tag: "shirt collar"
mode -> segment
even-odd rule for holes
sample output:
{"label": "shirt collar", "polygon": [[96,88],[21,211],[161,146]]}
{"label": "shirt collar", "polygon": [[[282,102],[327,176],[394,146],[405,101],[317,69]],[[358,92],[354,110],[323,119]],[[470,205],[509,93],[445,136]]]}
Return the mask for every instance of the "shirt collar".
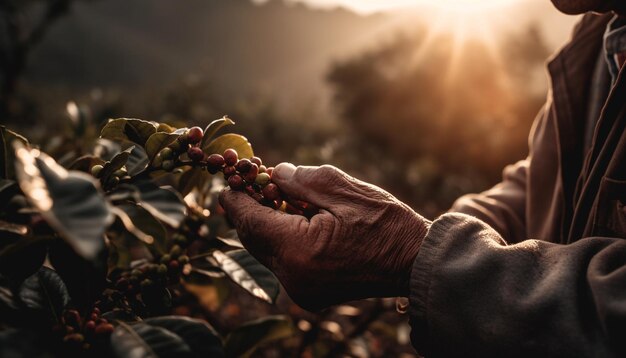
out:
{"label": "shirt collar", "polygon": [[604,46],[605,56],[613,82],[615,82],[620,70],[620,67],[616,58],[616,55],[626,53],[626,18],[617,15],[608,23],[604,38]]}

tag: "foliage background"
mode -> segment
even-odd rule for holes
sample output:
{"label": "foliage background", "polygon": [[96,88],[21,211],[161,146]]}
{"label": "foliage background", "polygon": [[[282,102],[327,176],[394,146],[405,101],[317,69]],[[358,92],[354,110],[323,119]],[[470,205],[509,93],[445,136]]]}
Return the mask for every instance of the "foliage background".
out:
{"label": "foliage background", "polygon": [[[246,135],[259,155],[268,163],[287,161],[302,165],[333,164],[359,178],[381,186],[431,219],[447,209],[460,194],[484,190],[498,181],[503,166],[525,157],[529,127],[545,96],[547,82],[542,64],[566,36],[570,19],[553,22],[554,10],[529,3],[480,15],[485,18],[503,17],[510,21],[494,23],[488,42],[481,36],[465,36],[462,41],[447,22],[442,29],[424,13],[388,12],[363,15],[341,8],[322,9],[277,0],[256,4],[246,0],[214,1],[190,0],[182,4],[165,0],[19,1],[5,1],[0,11],[1,123],[25,135],[51,153],[64,153],[60,140],[70,128],[68,111],[78,111],[98,129],[108,118],[135,117],[183,126],[202,125],[226,114],[237,121],[237,132]],[[226,301],[210,299],[188,309],[220,312],[218,328],[231,329],[240,322],[270,313],[288,313],[299,322],[340,322],[339,327],[324,325],[320,335],[361,347],[371,356],[415,354],[408,345],[406,319],[393,312],[394,301],[357,303],[361,315],[348,316],[329,311],[318,316],[301,311],[283,295],[278,307],[270,307],[237,294],[236,289]],[[298,346],[298,342],[286,341],[282,346],[269,347],[260,355],[273,356]],[[300,339],[316,340],[302,323]],[[353,331],[371,317],[362,333]]]}

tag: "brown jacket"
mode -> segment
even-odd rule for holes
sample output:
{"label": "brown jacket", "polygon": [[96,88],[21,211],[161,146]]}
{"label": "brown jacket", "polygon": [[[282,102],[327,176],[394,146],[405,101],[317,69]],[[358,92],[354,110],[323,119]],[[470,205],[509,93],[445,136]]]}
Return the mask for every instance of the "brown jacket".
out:
{"label": "brown jacket", "polygon": [[626,74],[622,71],[603,108],[595,131],[591,151],[583,153],[584,131],[591,79],[596,61],[601,50],[603,33],[612,15],[595,15],[587,14],[575,29],[572,40],[548,64],[551,86],[546,104],[536,119],[529,141],[530,151],[527,159],[505,168],[502,182],[485,193],[465,196],[457,201],[450,212],[434,221],[415,262],[411,278],[411,322],[413,326],[413,341],[419,352],[431,357],[446,356],[557,356],[561,357],[614,356],[626,357],[626,239],[626,147]]}

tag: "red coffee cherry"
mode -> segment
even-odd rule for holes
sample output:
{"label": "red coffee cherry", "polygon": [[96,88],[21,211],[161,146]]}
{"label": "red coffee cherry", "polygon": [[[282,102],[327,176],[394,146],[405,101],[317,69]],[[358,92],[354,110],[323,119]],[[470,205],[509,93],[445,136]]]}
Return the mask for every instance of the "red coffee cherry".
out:
{"label": "red coffee cherry", "polygon": [[262,193],[265,198],[269,200],[275,201],[281,199],[281,196],[280,191],[277,185],[273,183],[270,183],[262,189]]}
{"label": "red coffee cherry", "polygon": [[274,169],[274,167],[268,167],[265,172],[271,177]]}
{"label": "red coffee cherry", "polygon": [[250,169],[252,165],[252,163],[250,160],[243,158],[245,159],[240,159],[235,166],[236,169],[242,174],[246,174]]}
{"label": "red coffee cherry", "polygon": [[96,322],[94,320],[90,320],[85,323],[85,330],[91,332],[93,332],[95,330],[96,326]]}
{"label": "red coffee cherry", "polygon": [[233,166],[237,163],[238,159],[238,153],[233,149],[226,149],[223,154],[224,159],[227,166]]}
{"label": "red coffee cherry", "polygon": [[262,165],[262,161],[261,158],[255,156],[250,159],[251,162],[256,164],[260,167]]}
{"label": "red coffee cherry", "polygon": [[227,179],[233,175],[237,174],[235,173],[237,172],[235,167],[233,166],[228,166],[223,169],[223,173],[225,177]]}
{"label": "red coffee cherry", "polygon": [[105,335],[103,336],[109,335],[113,332],[114,328],[114,327],[112,324],[108,323],[102,323],[104,324],[99,324],[95,329],[95,333],[98,335]]}
{"label": "red coffee cherry", "polygon": [[228,183],[232,190],[239,190],[243,188],[244,182],[241,176],[240,176],[236,174],[231,176],[228,179]]}
{"label": "red coffee cherry", "polygon": [[218,154],[212,154],[207,158],[207,162],[209,166],[221,168],[225,163],[224,157],[222,155]]}
{"label": "red coffee cherry", "polygon": [[254,163],[251,163],[251,166],[247,173],[245,174],[244,178],[246,182],[250,183],[254,183],[255,180],[258,174],[259,168],[258,170],[258,165]]}
{"label": "red coffee cherry", "polygon": [[201,148],[197,147],[192,147],[188,149],[187,153],[189,157],[192,161],[198,162],[203,160],[204,158],[204,153]]}
{"label": "red coffee cherry", "polygon": [[203,134],[203,130],[199,127],[195,126],[195,127],[190,128],[188,132],[187,133],[187,138],[190,144],[194,144],[198,143],[202,140]]}

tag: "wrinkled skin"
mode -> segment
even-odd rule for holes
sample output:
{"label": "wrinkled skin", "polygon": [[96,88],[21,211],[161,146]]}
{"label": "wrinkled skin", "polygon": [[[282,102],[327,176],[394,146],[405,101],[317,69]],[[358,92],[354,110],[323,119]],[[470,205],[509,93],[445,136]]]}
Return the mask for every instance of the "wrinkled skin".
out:
{"label": "wrinkled skin", "polygon": [[586,12],[592,11],[604,13],[610,11],[614,11],[621,14],[626,14],[625,10],[626,6],[623,2],[623,0],[551,0],[555,7],[560,11],[567,14],[582,14]]}
{"label": "wrinkled skin", "polygon": [[226,190],[220,195],[220,201],[235,225],[244,246],[261,262],[274,272],[292,299],[301,306],[310,310],[315,310],[346,301],[370,297],[407,296],[411,267],[430,223],[407,206],[382,189],[358,180],[331,166],[311,167],[295,167],[290,164],[281,164],[275,168],[272,179],[288,197],[305,201],[322,209],[309,220],[303,216],[291,215],[262,206],[244,193]]}

